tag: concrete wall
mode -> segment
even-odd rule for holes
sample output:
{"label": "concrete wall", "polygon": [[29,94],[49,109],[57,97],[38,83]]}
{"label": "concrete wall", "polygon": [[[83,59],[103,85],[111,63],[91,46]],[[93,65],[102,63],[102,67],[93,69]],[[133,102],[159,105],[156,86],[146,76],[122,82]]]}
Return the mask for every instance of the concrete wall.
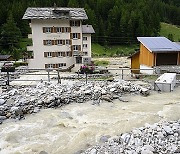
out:
{"label": "concrete wall", "polygon": [[[153,75],[152,74],[154,73],[154,69],[151,67],[149,67],[145,65],[140,65],[140,70],[141,68],[140,73],[145,74]],[[146,70],[143,70],[144,69]]]}

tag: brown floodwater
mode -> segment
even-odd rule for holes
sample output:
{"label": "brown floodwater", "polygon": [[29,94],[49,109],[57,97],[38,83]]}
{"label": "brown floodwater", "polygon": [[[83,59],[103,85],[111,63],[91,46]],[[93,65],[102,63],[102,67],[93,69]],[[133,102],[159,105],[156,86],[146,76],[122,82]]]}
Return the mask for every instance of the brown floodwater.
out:
{"label": "brown floodwater", "polygon": [[161,93],[153,92],[149,97],[145,97],[138,95],[127,95],[123,97],[130,102],[121,102],[117,99],[112,103],[103,102],[99,105],[94,105],[90,102],[79,104],[71,104],[59,109],[47,109],[33,115],[28,115],[25,120],[15,122],[10,120],[0,125],[0,154],[38,154],[42,151],[46,151],[50,154],[72,154],[82,149],[85,149],[92,145],[96,144],[99,140],[101,136],[106,135],[114,136],[131,130],[137,127],[142,127],[146,123],[152,124],[156,122],[167,120],[176,120],[180,119],[180,87],[175,89],[175,91],[170,93]]}

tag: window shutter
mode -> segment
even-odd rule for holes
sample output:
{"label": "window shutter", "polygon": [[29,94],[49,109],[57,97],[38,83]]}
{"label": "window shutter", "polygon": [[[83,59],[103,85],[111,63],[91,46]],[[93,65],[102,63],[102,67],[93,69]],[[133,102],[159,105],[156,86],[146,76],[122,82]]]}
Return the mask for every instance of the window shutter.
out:
{"label": "window shutter", "polygon": [[77,21],[77,25],[79,28],[80,24],[80,21]]}
{"label": "window shutter", "polygon": [[74,38],[73,37],[73,33],[70,33],[70,39]]}
{"label": "window shutter", "polygon": [[56,64],[53,64],[53,68],[56,68]]}
{"label": "window shutter", "polygon": [[64,27],[62,27],[62,33],[64,33]]}
{"label": "window shutter", "polygon": [[55,27],[53,27],[53,33],[57,33],[57,28]]}
{"label": "window shutter", "polygon": [[80,39],[80,33],[78,33],[78,39]]}
{"label": "window shutter", "polygon": [[72,40],[69,40],[69,44],[72,45]]}
{"label": "window shutter", "polygon": [[63,57],[65,57],[65,52],[63,52]]}
{"label": "window shutter", "polygon": [[72,33],[71,32],[71,27],[69,27],[68,30],[68,32]]}
{"label": "window shutter", "polygon": [[55,52],[52,52],[52,57],[55,57]]}
{"label": "window shutter", "polygon": [[55,68],[58,68],[58,64],[54,64],[56,65]]}
{"label": "window shutter", "polygon": [[71,47],[71,51],[73,51],[73,44]]}
{"label": "window shutter", "polygon": [[52,40],[52,45],[55,45],[55,40]]}
{"label": "window shutter", "polygon": [[65,40],[63,40],[63,45],[65,45]]}
{"label": "window shutter", "polygon": [[72,57],[72,51],[70,51],[70,57]]}
{"label": "window shutter", "polygon": [[55,45],[57,45],[57,40],[54,40]]}
{"label": "window shutter", "polygon": [[45,33],[45,27],[43,27],[43,33]]}
{"label": "window shutter", "polygon": [[43,40],[43,44],[46,45],[46,40]]}
{"label": "window shutter", "polygon": [[78,51],[81,51],[81,45],[78,46]]}
{"label": "window shutter", "polygon": [[47,52],[44,52],[44,57],[47,57]]}
{"label": "window shutter", "polygon": [[51,33],[54,33],[54,27],[51,27]]}
{"label": "window shutter", "polygon": [[70,21],[70,26],[72,26],[72,21]]}
{"label": "window shutter", "polygon": [[48,68],[48,64],[45,64],[45,68]]}

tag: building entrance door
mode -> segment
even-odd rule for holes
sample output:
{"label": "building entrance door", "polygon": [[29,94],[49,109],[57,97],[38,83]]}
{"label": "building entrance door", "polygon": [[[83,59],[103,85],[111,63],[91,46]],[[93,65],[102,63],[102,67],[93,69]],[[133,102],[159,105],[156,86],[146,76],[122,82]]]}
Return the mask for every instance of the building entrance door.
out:
{"label": "building entrance door", "polygon": [[82,64],[82,57],[78,56],[77,58],[76,56],[76,63],[78,64]]}

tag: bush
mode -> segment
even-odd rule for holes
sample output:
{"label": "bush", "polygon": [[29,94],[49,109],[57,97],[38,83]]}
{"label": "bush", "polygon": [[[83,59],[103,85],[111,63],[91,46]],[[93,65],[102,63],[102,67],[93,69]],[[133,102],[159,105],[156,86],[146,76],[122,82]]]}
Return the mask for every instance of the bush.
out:
{"label": "bush", "polygon": [[80,73],[82,74],[87,73],[88,74],[92,74],[93,73],[95,68],[93,67],[95,66],[93,66],[84,65],[80,67]]}
{"label": "bush", "polygon": [[15,62],[14,65],[14,67],[25,66],[29,65],[28,64],[27,62]]}

